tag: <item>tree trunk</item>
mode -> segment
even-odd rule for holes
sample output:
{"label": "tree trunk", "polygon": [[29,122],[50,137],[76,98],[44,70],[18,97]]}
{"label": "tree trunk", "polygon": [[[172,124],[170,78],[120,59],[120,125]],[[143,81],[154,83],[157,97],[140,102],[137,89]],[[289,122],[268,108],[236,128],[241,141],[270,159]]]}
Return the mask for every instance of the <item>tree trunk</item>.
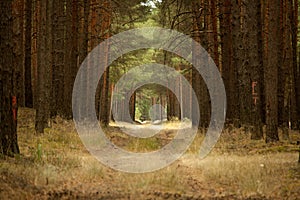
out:
{"label": "tree trunk", "polygon": [[89,22],[88,21],[89,17],[90,5],[90,0],[81,0],[81,4],[83,1],[83,8],[81,12],[80,11],[81,15],[80,20],[79,20],[81,25],[79,29],[79,64],[81,64],[84,60],[86,57],[88,53],[88,26]]}
{"label": "tree trunk", "polygon": [[251,83],[252,85],[251,77],[251,73],[252,69],[248,66],[253,62],[247,58],[249,48],[254,44],[249,44],[249,37],[252,31],[257,31],[255,30],[249,30],[247,22],[245,20],[255,19],[254,15],[247,17],[247,6],[250,6],[249,3],[247,4],[246,0],[241,1],[233,4],[233,20],[235,23],[233,30],[233,35],[234,41],[233,39],[234,55],[235,63],[237,68],[238,76],[238,85],[237,85],[239,93],[239,103],[240,121],[241,125],[246,127],[251,126],[252,122],[253,122],[252,117],[252,97],[251,90],[252,92]]}
{"label": "tree trunk", "polygon": [[[91,34],[89,42],[90,49],[88,50],[92,51],[101,41],[100,34],[98,33],[102,33],[101,28],[101,15],[98,11],[99,7],[101,6],[99,0],[91,0],[90,20],[90,32]],[[103,75],[100,79],[96,92],[95,99],[95,106],[97,117],[100,121],[101,105],[101,95],[102,89]],[[99,62],[99,60],[101,55],[100,54],[98,59],[89,60],[91,66],[93,66],[93,62]],[[87,94],[90,94],[89,90]],[[90,89],[88,88],[86,89],[88,90]]]}
{"label": "tree trunk", "polygon": [[78,67],[78,4],[77,0],[67,0],[66,7],[66,11],[67,15],[66,19],[67,21],[66,28],[66,32],[67,36],[65,48],[65,58],[64,79],[64,112],[63,116],[67,119],[71,119],[72,117],[72,95],[73,85],[75,80]]}
{"label": "tree trunk", "polygon": [[52,10],[53,12],[52,5],[52,0],[45,0],[40,2],[40,7],[39,5],[40,13],[39,26],[37,42],[38,51],[37,60],[38,65],[37,90],[36,115],[36,121],[35,128],[37,133],[44,133],[44,129],[48,126],[48,121],[50,117],[50,104],[52,85]]}
{"label": "tree trunk", "polygon": [[14,70],[12,66],[14,65],[13,44],[13,35],[12,12],[12,0],[7,0],[5,1],[0,1],[0,61],[0,121],[0,153],[7,155],[17,154],[19,153],[19,149],[17,141],[17,102],[15,90]]}
{"label": "tree trunk", "polygon": [[[195,92],[197,99],[193,99],[193,107],[199,104],[200,114],[200,121],[197,128],[204,128],[208,127],[210,118],[210,104],[208,91],[203,79],[197,69],[192,68],[192,86]],[[208,40],[207,36],[208,24],[208,19],[207,6],[205,2],[203,3],[204,9],[203,17],[198,14],[202,15],[201,10],[198,4],[193,4],[194,14],[193,25],[196,32],[194,36],[193,35],[194,40],[202,45],[202,47],[208,50]],[[193,64],[198,65],[202,65],[199,63],[199,59],[202,55],[201,54],[201,50],[196,48],[196,46],[193,46]],[[194,120],[198,118],[196,116],[192,116],[193,120],[193,126],[199,123]],[[209,62],[208,60],[203,62]],[[194,111],[193,114],[197,114]],[[200,60],[203,61],[203,59]]]}
{"label": "tree trunk", "polygon": [[[175,94],[174,96],[174,117],[175,117],[179,120],[181,120],[181,94],[180,96],[181,92],[181,81],[179,76],[177,79],[176,77],[176,81],[174,87],[175,85],[175,90],[179,96],[178,95],[178,99]],[[179,71],[180,71],[180,66],[176,66],[176,70]]]}
{"label": "tree trunk", "polygon": [[[293,89],[295,93],[296,109],[296,119],[298,119],[294,127],[300,129],[300,66],[297,62],[298,50],[297,46],[298,44],[298,23],[299,21],[298,16],[298,12],[299,2],[296,0],[294,0],[294,4],[292,6],[292,18],[291,22],[292,32],[292,41],[293,61],[293,79],[294,87]],[[299,59],[300,61],[300,56]]]}
{"label": "tree trunk", "polygon": [[294,50],[293,49],[293,30],[293,18],[294,20],[293,13],[293,9],[292,2],[287,0],[283,0],[281,24],[282,24],[281,34],[282,41],[281,45],[282,57],[281,55],[282,61],[280,64],[279,73],[278,72],[279,80],[279,86],[278,90],[279,106],[278,104],[279,112],[278,114],[279,118],[279,126],[284,126],[287,128],[296,128],[298,117],[297,119],[296,100],[295,81],[294,70],[295,70],[293,54]]}
{"label": "tree trunk", "polygon": [[[239,81],[242,77],[239,76],[238,72],[243,64],[243,34],[241,28],[241,14],[240,5],[239,1],[233,1],[232,4],[232,35],[233,55],[233,62],[232,64],[234,69],[236,69],[238,80]],[[240,88],[238,81],[237,83],[236,81],[237,85],[235,85],[237,91],[235,97],[236,98],[235,103],[235,110],[240,111],[236,113],[236,117],[235,121],[238,121],[238,124],[234,124],[239,127],[241,124],[240,120],[243,114],[241,113],[240,109],[242,105],[239,99],[241,99]]]}
{"label": "tree trunk", "polygon": [[[246,102],[250,111],[248,115],[250,125],[255,128],[251,132],[251,139],[255,139],[257,140],[263,138],[262,125],[262,104],[263,82],[263,67],[262,44],[262,35],[261,12],[261,5],[260,1],[244,0],[245,10],[245,22],[244,26],[245,48],[245,64],[244,69],[249,75],[250,80],[247,84],[247,98]],[[248,103],[249,99],[253,102]]]}
{"label": "tree trunk", "polygon": [[129,101],[130,105],[129,106],[130,110],[130,114],[132,121],[135,121],[135,111],[136,97],[136,92],[134,92],[131,97],[130,99],[130,103]]}
{"label": "tree trunk", "polygon": [[31,76],[32,70],[31,53],[32,47],[31,49],[32,43],[32,0],[26,0],[25,5],[25,43],[24,41],[25,49],[25,61],[24,66],[25,66],[24,71],[24,75],[25,95],[25,106],[31,108],[33,108],[33,100],[32,81],[32,74]]}
{"label": "tree trunk", "polygon": [[211,11],[211,19],[213,35],[213,58],[215,63],[218,68],[219,69],[220,69],[219,52],[218,32],[218,24],[217,17],[218,9],[217,11],[216,1],[210,1]]}
{"label": "tree trunk", "polygon": [[[110,116],[109,112],[110,108],[109,86],[109,67],[107,67],[102,76],[101,80],[101,86],[102,84],[101,91],[101,95],[100,99],[101,107],[100,118],[100,122],[105,126],[109,125]],[[103,36],[102,40],[108,39],[110,36],[111,16],[111,4],[110,0],[104,0],[102,6],[100,13],[101,13],[102,19],[101,28],[101,32]],[[106,62],[106,66],[108,66],[109,55],[110,47],[108,43],[106,48],[105,46],[105,55],[104,59],[106,59],[102,62]]]}
{"label": "tree trunk", "polygon": [[33,99],[33,106],[36,110],[37,105],[38,97],[37,99],[38,87],[37,89],[38,82],[38,72],[37,68],[38,64],[38,37],[39,33],[40,13],[40,0],[32,0],[32,11],[33,15],[32,30],[32,44],[31,49],[32,47],[31,61],[32,69],[31,67],[32,73],[32,79],[31,81],[32,85]]}
{"label": "tree trunk", "polygon": [[[264,71],[265,69],[265,68],[268,64],[268,51],[269,47],[268,43],[269,33],[269,0],[264,0],[266,1],[262,1],[262,18],[263,30],[262,34],[263,44],[263,61]],[[265,96],[264,94],[262,97],[262,112],[263,116],[262,120],[263,124],[266,124],[266,101]],[[265,79],[264,81],[264,93],[265,95]],[[264,79],[265,77],[265,71],[264,73]]]}
{"label": "tree trunk", "polygon": [[288,76],[288,69],[289,67],[285,65],[289,65],[289,56],[283,55],[287,52],[286,43],[289,39],[288,33],[286,33],[286,20],[287,22],[286,13],[286,0],[281,0],[280,11],[280,24],[279,28],[280,44],[280,51],[284,53],[280,55],[280,62],[278,70],[278,89],[277,93],[278,99],[278,126],[283,127],[283,126],[287,127],[288,115],[287,108],[288,104],[286,103],[285,105],[285,92],[289,90],[288,89],[287,81],[289,77]]}
{"label": "tree trunk", "polygon": [[16,84],[16,93],[18,100],[18,105],[24,107],[25,105],[25,97],[24,92],[25,94],[24,77],[24,47],[23,43],[24,29],[24,0],[13,0],[12,8],[13,16],[13,30],[14,36],[13,34],[14,46],[14,69],[17,71],[15,72],[16,78],[15,76]]}
{"label": "tree trunk", "polygon": [[293,30],[289,32],[290,36],[289,38],[290,42],[288,43],[290,60],[290,64],[288,65],[289,69],[288,71],[289,75],[289,94],[290,98],[289,111],[289,122],[290,128],[296,129],[298,125],[298,119],[299,121],[297,110],[297,99],[295,87],[295,81],[296,83],[295,75],[297,72],[297,27],[294,22],[298,22],[298,17],[294,17],[294,16],[297,12],[294,11],[294,6],[292,1],[287,1],[287,21],[288,25],[287,26],[288,30]]}
{"label": "tree trunk", "polygon": [[278,86],[278,71],[281,53],[280,50],[280,32],[278,28],[280,25],[280,16],[277,14],[280,13],[280,0],[269,0],[269,26],[268,47],[269,45],[268,52],[268,63],[265,67],[265,80],[266,102],[266,142],[272,142],[279,141],[278,132],[278,98],[277,94]]}
{"label": "tree trunk", "polygon": [[[175,101],[176,101],[174,93],[170,90],[169,89],[167,93],[168,97],[167,113],[167,118],[169,121],[173,119],[175,116]],[[172,87],[171,85],[170,87]]]}
{"label": "tree trunk", "polygon": [[233,41],[232,34],[232,24],[231,9],[232,5],[230,0],[221,0],[222,4],[220,10],[221,14],[220,15],[220,22],[221,42],[222,64],[222,73],[227,95],[227,123],[233,123],[238,117],[237,115],[238,109],[236,106],[236,99],[238,98],[237,93],[237,84],[236,67],[233,63],[233,56],[232,39]]}
{"label": "tree trunk", "polygon": [[53,27],[53,39],[52,43],[53,47],[53,58],[52,81],[53,86],[52,88],[51,109],[51,117],[55,117],[57,115],[63,115],[64,111],[64,65],[65,67],[64,59],[65,53],[64,49],[66,44],[65,43],[65,22],[66,18],[65,11],[65,0],[53,0],[53,5],[54,7],[52,29]]}
{"label": "tree trunk", "polygon": [[[78,18],[79,22],[79,26],[78,31],[79,31],[78,40],[78,64],[80,68],[80,66],[86,57],[88,53],[88,48],[89,22],[90,4],[90,0],[80,0],[78,5],[81,5],[80,9],[80,17]],[[81,87],[81,91],[85,91],[85,93],[81,95],[87,95],[88,93],[86,85],[87,84],[86,77],[82,77],[78,77],[81,81],[80,80]],[[80,113],[76,113],[76,116],[79,116],[84,117],[80,114],[84,112],[85,106],[83,106],[78,109]],[[87,103],[82,104],[87,106]]]}

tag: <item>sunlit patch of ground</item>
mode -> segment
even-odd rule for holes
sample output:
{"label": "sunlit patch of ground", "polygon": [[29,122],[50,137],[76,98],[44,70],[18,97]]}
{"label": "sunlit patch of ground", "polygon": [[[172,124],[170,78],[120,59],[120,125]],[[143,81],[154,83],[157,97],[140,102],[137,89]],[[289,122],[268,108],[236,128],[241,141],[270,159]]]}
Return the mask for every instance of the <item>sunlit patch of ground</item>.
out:
{"label": "sunlit patch of ground", "polygon": [[[284,141],[277,144],[267,144],[263,141],[250,141],[250,135],[242,129],[225,130],[211,153],[201,161],[198,156],[198,151],[204,136],[199,133],[194,142],[183,157],[168,167],[152,173],[140,174],[129,174],[112,170],[103,165],[90,155],[81,142],[77,134],[72,121],[66,121],[60,118],[52,120],[51,128],[46,129],[45,135],[35,137],[34,130],[34,114],[32,110],[26,109],[20,109],[18,133],[21,155],[14,158],[2,157],[0,161],[0,199],[299,199],[300,193],[300,164],[298,164],[298,147],[294,144],[299,138],[299,132],[291,132],[290,141]],[[174,136],[178,123],[173,122],[163,125],[167,127],[156,136],[146,139],[135,139],[121,132],[119,127],[104,128],[109,139],[122,148],[134,151],[152,151],[160,148],[169,142]]]}
{"label": "sunlit patch of ground", "polygon": [[162,129],[167,130],[182,129],[189,128],[192,126],[192,122],[190,120],[174,121],[162,121],[156,120],[158,121],[150,122],[152,121],[147,121],[143,123],[135,123],[135,124],[124,122],[111,122],[110,125],[111,127],[115,127],[133,129],[141,129],[141,130],[150,128],[153,129]]}

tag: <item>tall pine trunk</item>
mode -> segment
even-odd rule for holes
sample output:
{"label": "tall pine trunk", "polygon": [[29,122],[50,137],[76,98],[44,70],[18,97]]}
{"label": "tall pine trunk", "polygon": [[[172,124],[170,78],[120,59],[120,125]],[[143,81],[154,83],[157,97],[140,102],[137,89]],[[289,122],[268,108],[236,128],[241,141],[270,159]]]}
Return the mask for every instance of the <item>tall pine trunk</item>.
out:
{"label": "tall pine trunk", "polygon": [[66,18],[67,22],[66,27],[66,31],[67,37],[66,35],[65,56],[64,81],[64,111],[63,116],[68,119],[72,119],[72,94],[73,86],[75,79],[78,67],[78,1],[76,0],[67,0],[66,7]]}
{"label": "tall pine trunk", "polygon": [[0,61],[0,126],[0,154],[11,155],[17,153],[19,153],[19,149],[17,141],[17,106],[15,89],[14,70],[12,66],[14,65],[13,44],[13,35],[12,12],[12,0],[6,0],[4,1],[0,1]]}
{"label": "tall pine trunk", "polygon": [[37,84],[37,90],[36,115],[36,119],[35,128],[37,133],[44,133],[44,129],[48,126],[48,121],[50,117],[50,104],[52,85],[52,16],[51,18],[52,12],[52,0],[42,0],[39,7],[40,11],[40,15],[38,28],[37,47],[37,65],[38,69]]}
{"label": "tall pine trunk", "polygon": [[[236,70],[238,80],[240,80],[242,77],[239,76],[238,72],[243,64],[243,34],[241,28],[241,13],[239,1],[232,1],[232,39],[233,55],[233,59],[232,64],[233,66]],[[236,117],[239,121],[234,125],[239,126],[241,125],[241,120],[240,120],[243,114],[241,113],[240,108],[242,106],[239,99],[240,99],[241,94],[240,93],[240,88],[238,82],[237,83],[236,81],[237,85],[235,85],[237,91],[235,97],[236,98],[235,105],[235,110],[237,110]]]}
{"label": "tall pine trunk", "polygon": [[32,64],[31,59],[32,59],[31,55],[32,45],[32,0],[26,0],[25,3],[25,40],[24,44],[25,48],[24,74],[25,96],[25,106],[31,108],[33,108],[33,100],[32,81],[32,74],[31,76],[32,70]]}
{"label": "tall pine trunk", "polygon": [[246,84],[247,92],[246,100],[249,111],[249,115],[248,116],[250,125],[253,127],[251,133],[251,139],[263,139],[262,124],[262,108],[263,80],[263,67],[262,44],[262,35],[261,12],[261,5],[260,1],[244,0],[245,10],[245,21],[244,25],[245,49],[245,57],[244,66],[243,70],[248,74],[249,81],[244,84]]}
{"label": "tall pine trunk", "polygon": [[232,39],[233,41],[232,34],[232,14],[231,16],[232,9],[231,0],[221,0],[220,17],[220,25],[221,43],[222,65],[222,74],[225,86],[228,101],[227,106],[227,123],[232,123],[238,119],[238,109],[236,105],[236,99],[238,98],[237,93],[237,89],[236,85],[237,85],[236,67],[233,63],[233,52]]}
{"label": "tall pine trunk", "polygon": [[[297,62],[298,50],[297,45],[298,47],[298,21],[299,23],[298,15],[299,11],[298,13],[299,2],[296,0],[294,0],[294,4],[292,5],[292,9],[291,13],[292,17],[291,23],[292,31],[292,40],[293,60],[293,79],[295,96],[296,104],[296,109],[297,121],[294,127],[300,129],[300,66]],[[300,60],[300,55],[299,58]]]}
{"label": "tall pine trunk", "polygon": [[24,42],[23,38],[24,34],[24,0],[13,0],[12,8],[13,18],[13,30],[14,52],[14,68],[15,72],[16,88],[16,95],[18,98],[18,105],[24,107],[25,105],[25,97],[24,93],[25,89],[24,82],[24,47],[23,42]]}
{"label": "tall pine trunk", "polygon": [[[103,74],[101,79],[100,80],[101,89],[100,104],[101,109],[100,110],[100,122],[105,126],[109,125],[110,116],[110,107],[109,86],[109,67],[107,67]],[[102,40],[108,39],[110,36],[111,16],[111,4],[110,0],[104,0],[102,5],[101,12],[102,19],[101,28],[101,32],[103,36]],[[106,43],[107,47],[106,45],[104,52],[105,54],[103,62],[107,64],[104,66],[108,66],[109,57],[110,45],[109,43]]]}
{"label": "tall pine trunk", "polygon": [[65,53],[64,49],[66,44],[65,43],[65,38],[68,37],[65,33],[66,22],[65,5],[65,0],[53,0],[53,8],[54,6],[52,29],[53,27],[53,42],[52,40],[53,48],[53,63],[52,76],[52,80],[53,88],[52,86],[51,109],[51,117],[55,117],[57,115],[63,116],[64,112],[64,67],[66,63],[64,59],[65,57]]}
{"label": "tall pine trunk", "polygon": [[268,24],[269,26],[268,31],[269,29],[268,42],[268,62],[265,68],[265,74],[266,110],[266,142],[274,142],[279,140],[278,131],[278,98],[277,94],[278,88],[278,71],[281,53],[280,50],[280,30],[277,28],[280,27],[280,15],[277,14],[280,13],[280,7],[281,5],[280,0],[269,0],[269,20]]}

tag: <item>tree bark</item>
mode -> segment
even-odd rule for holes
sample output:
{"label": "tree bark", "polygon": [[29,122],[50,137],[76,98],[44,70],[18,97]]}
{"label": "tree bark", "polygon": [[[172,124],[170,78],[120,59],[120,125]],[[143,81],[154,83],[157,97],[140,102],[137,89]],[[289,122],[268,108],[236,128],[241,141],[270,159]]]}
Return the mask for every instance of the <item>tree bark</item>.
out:
{"label": "tree bark", "polygon": [[73,85],[76,77],[78,66],[78,1],[76,0],[67,0],[66,7],[66,15],[67,13],[66,21],[67,19],[66,29],[67,37],[66,35],[65,56],[64,81],[64,111],[63,116],[67,119],[71,119],[72,117],[72,95]]}
{"label": "tree bark", "polygon": [[289,38],[288,34],[286,32],[286,20],[287,22],[286,13],[286,9],[287,7],[286,0],[281,0],[280,9],[280,14],[279,12],[280,18],[279,34],[280,40],[280,51],[283,52],[280,57],[280,60],[281,64],[279,64],[278,73],[278,89],[277,93],[278,99],[278,126],[283,127],[283,126],[287,127],[288,115],[287,109],[288,105],[287,102],[285,105],[285,90],[289,91],[288,90],[287,79],[288,81],[288,69],[289,67],[285,65],[289,65],[289,56],[284,55],[287,53],[286,42]]}
{"label": "tree bark", "polygon": [[[78,63],[79,67],[80,67],[82,63],[87,56],[88,52],[89,30],[89,24],[90,4],[90,0],[80,0],[78,4],[82,6],[78,9],[80,10],[80,14],[78,20],[79,20],[79,24],[78,31],[79,31],[78,36]],[[79,79],[80,77],[81,91],[86,91],[81,95],[87,95],[88,91],[86,86],[87,82],[86,79],[88,78],[80,76]],[[78,110],[80,111],[74,115],[84,117],[80,115],[84,112],[85,106],[81,106]],[[87,105],[87,103],[85,103],[81,105]]]}
{"label": "tree bark", "polygon": [[7,155],[18,154],[19,150],[17,139],[17,102],[15,90],[14,72],[12,66],[14,65],[13,44],[12,2],[11,0],[7,0],[5,1],[0,1],[0,61],[0,121],[0,153]]}
{"label": "tree bark", "polygon": [[32,64],[31,59],[32,59],[31,55],[32,45],[32,0],[26,0],[25,3],[25,43],[24,41],[25,49],[24,74],[25,95],[25,105],[26,107],[33,108],[33,100],[32,81],[32,74],[31,76],[32,70]]}
{"label": "tree bark", "polygon": [[231,0],[222,0],[221,8],[220,12],[220,25],[221,41],[222,67],[222,74],[225,86],[227,97],[227,123],[232,123],[238,118],[237,114],[238,110],[236,107],[236,99],[238,98],[237,93],[237,84],[236,67],[233,63],[233,59],[232,28],[231,4]]}
{"label": "tree bark", "polygon": [[268,46],[269,44],[268,53],[268,63],[265,69],[265,80],[266,102],[266,142],[274,142],[279,141],[278,132],[278,98],[277,94],[278,88],[278,71],[281,54],[280,49],[280,33],[278,27],[280,27],[280,15],[277,14],[280,13],[280,0],[269,0],[269,25]]}
{"label": "tree bark", "polygon": [[218,32],[218,26],[217,15],[218,9],[217,11],[216,1],[210,1],[211,11],[211,19],[213,35],[213,58],[215,63],[218,68],[219,70],[220,68],[219,53],[219,49]]}
{"label": "tree bark", "polygon": [[134,92],[131,97],[130,99],[130,103],[129,101],[130,105],[129,106],[130,110],[130,114],[132,121],[135,121],[135,111],[136,97],[136,92]]}
{"label": "tree bark", "polygon": [[50,117],[50,104],[52,85],[52,17],[51,17],[53,9],[52,4],[53,0],[42,0],[39,7],[40,11],[39,26],[37,42],[38,52],[37,59],[38,69],[37,84],[38,82],[37,89],[36,116],[36,120],[35,129],[38,134],[43,133],[45,128],[48,127],[48,121]]}
{"label": "tree bark", "polygon": [[[249,3],[247,4],[246,0],[243,0],[233,4],[233,20],[235,23],[233,31],[233,37],[234,57],[238,75],[238,83],[237,88],[238,86],[239,99],[239,107],[240,117],[239,117],[241,125],[247,127],[251,126],[252,122],[253,122],[251,114],[252,114],[252,97],[251,90],[252,92],[251,83],[251,69],[249,65],[251,64],[252,60],[248,60],[247,55],[248,57],[249,43],[249,35],[253,30],[249,30],[247,22],[245,20],[255,19],[254,15],[247,17],[247,6],[250,6]],[[251,47],[254,44],[250,44]]]}
{"label": "tree bark", "polygon": [[53,59],[52,80],[53,88],[52,86],[51,109],[51,117],[55,117],[57,115],[63,116],[64,112],[64,79],[65,53],[64,49],[66,44],[65,41],[65,34],[66,23],[65,4],[65,0],[53,0],[53,5],[54,7],[52,29],[53,27],[53,39],[52,43],[53,47]]}
{"label": "tree bark", "polygon": [[[210,104],[208,91],[203,79],[198,71],[194,67],[192,70],[192,86],[195,92],[197,99],[192,99],[194,108],[198,103],[200,112],[200,121],[197,128],[207,128],[209,124],[210,118]],[[204,9],[204,13],[201,12],[200,5],[196,4],[193,5],[194,13],[193,23],[194,29],[196,32],[194,36],[193,35],[194,40],[200,44],[208,51],[208,39],[205,31],[209,30],[208,29],[208,19],[207,6],[205,2],[203,2]],[[199,49],[194,44],[193,49],[193,65],[201,65],[200,60],[203,62],[209,62],[209,60],[198,59],[202,57],[201,53],[201,49]],[[193,120],[193,126],[199,123],[194,120],[198,118],[196,116],[192,116]],[[195,115],[194,111],[192,114]]]}
{"label": "tree bark", "polygon": [[[238,81],[242,78],[238,72],[243,64],[243,37],[243,33],[241,29],[241,14],[240,5],[239,1],[232,1],[232,35],[233,55],[233,62],[232,64],[234,69],[236,69],[237,77],[238,77]],[[240,103],[241,96],[239,82],[238,83],[237,81],[235,86],[237,91],[235,97],[236,98],[235,102],[235,106],[234,110],[238,111],[236,114],[235,126],[239,127],[241,124],[241,118],[243,114],[241,113],[240,109],[242,106],[241,101]]]}
{"label": "tree bark", "polygon": [[24,0],[13,0],[12,8],[13,18],[13,30],[14,52],[14,58],[15,56],[14,63],[15,76],[16,84],[16,94],[18,98],[18,104],[23,107],[25,106],[25,100],[24,71],[24,47],[23,43],[24,29]]}
{"label": "tree bark", "polygon": [[250,124],[254,128],[251,132],[251,139],[255,139],[257,140],[263,138],[262,125],[262,106],[263,84],[263,75],[262,36],[261,11],[261,5],[260,1],[244,0],[245,10],[245,21],[244,25],[245,49],[244,48],[245,54],[244,69],[248,75],[249,81],[246,87],[248,89],[246,98],[247,106],[249,110],[248,116]]}
{"label": "tree bark", "polygon": [[37,68],[38,64],[38,37],[39,33],[40,13],[40,0],[32,0],[32,11],[33,15],[32,24],[32,41],[31,52],[32,50],[31,57],[31,61],[32,69],[31,67],[32,73],[32,77],[31,84],[32,82],[33,101],[33,106],[36,110],[37,104],[37,93],[38,87],[37,89],[38,81],[38,72]]}
{"label": "tree bark", "polygon": [[[100,121],[104,126],[108,126],[110,118],[110,106],[109,85],[109,69],[108,64],[110,47],[108,43],[107,42],[107,46],[105,48],[105,56],[103,62],[106,62],[107,67],[102,76],[100,85],[102,85],[101,90],[100,104],[101,103]],[[110,37],[111,17],[111,4],[110,0],[104,0],[102,5],[101,12],[100,11],[102,18],[101,28],[101,32],[103,36],[102,40],[108,39]]]}
{"label": "tree bark", "polygon": [[295,96],[296,106],[296,110],[297,120],[295,125],[294,128],[296,128],[300,129],[300,66],[297,62],[298,50],[297,46],[298,44],[298,23],[299,21],[298,16],[298,12],[299,2],[296,0],[294,0],[294,4],[292,6],[292,18],[291,22],[292,32],[292,40],[293,60],[293,79]]}

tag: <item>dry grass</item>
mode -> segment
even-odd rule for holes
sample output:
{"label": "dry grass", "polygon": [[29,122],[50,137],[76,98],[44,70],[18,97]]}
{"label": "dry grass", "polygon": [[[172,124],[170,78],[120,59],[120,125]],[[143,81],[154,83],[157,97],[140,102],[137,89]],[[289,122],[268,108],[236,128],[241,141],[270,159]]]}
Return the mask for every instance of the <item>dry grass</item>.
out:
{"label": "dry grass", "polygon": [[185,164],[201,172],[201,176],[207,181],[212,182],[210,181],[216,182],[224,187],[229,188],[233,192],[246,196],[252,194],[259,194],[265,196],[273,196],[277,197],[286,196],[291,196],[293,192],[297,192],[297,188],[300,188],[300,182],[294,170],[299,170],[299,166],[295,162],[297,159],[297,155],[290,153],[273,153],[275,154],[242,156],[231,155],[217,156],[211,156],[202,161],[198,161],[192,156],[187,156],[183,161]]}
{"label": "dry grass", "polygon": [[[77,134],[72,122],[57,118],[52,121],[52,127],[47,129],[44,135],[35,136],[33,126],[34,113],[27,109],[21,109],[18,132],[20,149],[22,154],[13,158],[1,158],[0,163],[0,199],[51,199],[64,198],[71,199],[78,198],[135,199],[144,199],[148,198],[159,199],[211,198],[216,197],[227,199],[239,198],[243,199],[250,196],[259,199],[267,198],[272,199],[297,199],[300,194],[300,168],[297,162],[298,156],[297,147],[292,143],[299,139],[299,133],[295,132],[291,133],[291,141],[286,141],[276,144],[266,144],[262,141],[251,141],[248,134],[241,129],[224,132],[211,154],[205,160],[199,160],[197,153],[204,136],[199,133],[187,153],[179,160],[168,167],[152,173],[140,174],[130,174],[114,171],[101,164],[86,151]],[[133,151],[151,151],[161,147],[173,137],[166,138],[163,132],[161,136],[140,140],[132,139],[119,132],[117,128],[106,128],[109,137],[118,145]],[[171,131],[176,122],[167,124],[167,131]]]}

